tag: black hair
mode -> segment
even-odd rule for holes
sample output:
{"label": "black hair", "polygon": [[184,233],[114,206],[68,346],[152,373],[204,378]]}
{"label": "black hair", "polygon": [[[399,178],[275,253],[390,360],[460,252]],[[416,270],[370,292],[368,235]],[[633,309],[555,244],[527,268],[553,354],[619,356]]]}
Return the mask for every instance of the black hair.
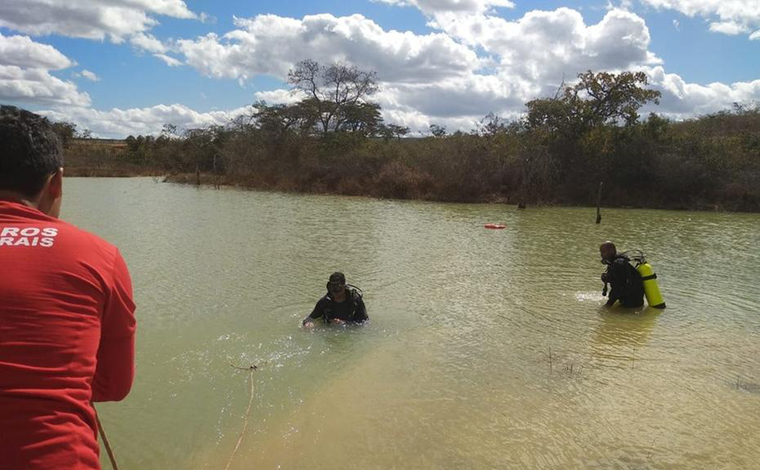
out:
{"label": "black hair", "polygon": [[48,177],[59,171],[64,162],[61,143],[51,123],[45,118],[25,110],[3,104],[0,108],[0,190],[9,190],[17,192],[27,197],[35,197],[40,193]]}

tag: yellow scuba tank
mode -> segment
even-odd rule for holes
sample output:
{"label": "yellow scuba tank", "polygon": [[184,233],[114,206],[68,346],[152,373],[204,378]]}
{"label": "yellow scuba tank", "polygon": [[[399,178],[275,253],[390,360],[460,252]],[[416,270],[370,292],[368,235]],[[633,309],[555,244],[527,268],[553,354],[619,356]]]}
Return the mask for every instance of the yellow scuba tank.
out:
{"label": "yellow scuba tank", "polygon": [[660,309],[665,309],[666,305],[659,288],[657,280],[657,276],[650,264],[644,260],[636,266],[636,270],[638,271],[642,278],[644,292],[649,306]]}

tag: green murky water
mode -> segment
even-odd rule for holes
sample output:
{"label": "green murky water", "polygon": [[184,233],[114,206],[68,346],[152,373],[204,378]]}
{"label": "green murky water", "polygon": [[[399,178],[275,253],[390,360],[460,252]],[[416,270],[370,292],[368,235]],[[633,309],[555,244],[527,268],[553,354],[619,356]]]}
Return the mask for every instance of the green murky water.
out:
{"label": "green murky water", "polygon": [[[469,468],[728,469],[760,468],[760,215],[605,209],[602,226],[595,225],[593,209],[560,208],[519,210],[499,205],[457,205],[203,189],[155,183],[152,179],[67,179],[63,217],[118,244],[129,264],[135,284],[139,325],[136,384],[127,401],[99,407],[123,469],[224,469],[238,439],[249,397],[247,374],[228,365],[262,365],[254,375],[255,395],[249,427],[230,469],[465,469]],[[613,238],[619,247],[643,249],[658,272],[669,309],[662,313],[647,309],[637,313],[602,309],[598,242]],[[372,323],[363,328],[301,331],[299,323],[323,292],[327,275],[339,269],[363,289]],[[487,222],[506,223],[506,231],[484,230]]]}

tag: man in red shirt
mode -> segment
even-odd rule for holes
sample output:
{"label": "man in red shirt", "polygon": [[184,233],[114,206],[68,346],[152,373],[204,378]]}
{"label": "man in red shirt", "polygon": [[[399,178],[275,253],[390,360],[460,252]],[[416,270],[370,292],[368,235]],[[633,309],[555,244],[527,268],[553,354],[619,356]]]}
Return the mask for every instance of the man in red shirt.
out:
{"label": "man in red shirt", "polygon": [[116,248],[99,238],[58,219],[62,193],[63,158],[59,141],[48,121],[32,113],[3,105],[0,109],[0,470],[100,469],[95,413],[91,402],[123,400],[131,390],[134,374],[134,345],[135,323],[131,281],[125,262]]}

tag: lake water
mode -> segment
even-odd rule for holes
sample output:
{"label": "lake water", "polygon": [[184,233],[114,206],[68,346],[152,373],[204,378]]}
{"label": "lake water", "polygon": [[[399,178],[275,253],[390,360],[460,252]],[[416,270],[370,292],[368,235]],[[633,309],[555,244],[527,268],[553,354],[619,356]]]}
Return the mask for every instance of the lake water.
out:
{"label": "lake water", "polygon": [[[138,309],[137,376],[132,394],[123,402],[98,406],[122,469],[225,469],[240,434],[249,400],[248,372],[230,367],[258,365],[248,428],[230,469],[486,469],[494,468],[703,469],[760,469],[760,215],[603,209],[604,222],[596,226],[594,208],[530,208],[524,211],[501,205],[461,205],[210,189],[157,183],[150,179],[71,179],[66,180],[63,218],[118,244],[132,272]],[[635,312],[602,308],[598,244],[612,238],[622,249],[642,249],[658,273],[668,309]],[[323,293],[328,275],[337,269],[363,289],[371,323],[363,328],[302,330],[299,323]],[[488,222],[506,223],[505,231],[484,230]]]}

